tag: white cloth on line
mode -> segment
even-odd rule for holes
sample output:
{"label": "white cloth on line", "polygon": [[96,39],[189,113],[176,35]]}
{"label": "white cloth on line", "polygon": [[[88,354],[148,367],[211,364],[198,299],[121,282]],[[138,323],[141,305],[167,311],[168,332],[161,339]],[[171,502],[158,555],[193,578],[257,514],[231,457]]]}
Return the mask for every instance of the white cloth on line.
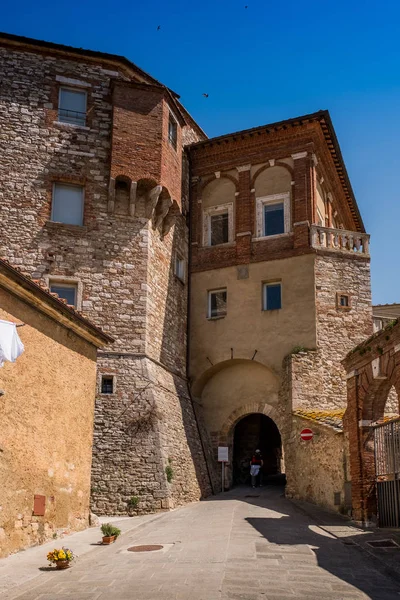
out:
{"label": "white cloth on line", "polygon": [[4,320],[0,320],[0,367],[3,366],[5,361],[15,362],[16,359],[21,355],[24,350],[24,346],[17,332],[16,324]]}

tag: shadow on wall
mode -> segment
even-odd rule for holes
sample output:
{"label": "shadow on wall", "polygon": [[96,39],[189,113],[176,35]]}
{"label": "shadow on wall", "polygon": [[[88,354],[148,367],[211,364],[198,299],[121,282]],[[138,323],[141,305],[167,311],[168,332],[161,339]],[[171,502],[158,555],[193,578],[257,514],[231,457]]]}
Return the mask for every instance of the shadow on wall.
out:
{"label": "shadow on wall", "polygon": [[[208,472],[199,424],[188,388],[186,379],[187,341],[187,310],[188,276],[187,228],[184,216],[180,215],[170,233],[162,242],[165,256],[170,252],[170,258],[168,272],[168,281],[165,292],[164,317],[160,353],[160,362],[177,374],[173,376],[176,397],[168,394],[169,398],[165,398],[167,403],[176,403],[179,397],[179,406],[169,406],[169,418],[174,420],[170,424],[170,428],[176,431],[177,440],[172,439],[167,430],[166,443],[170,448],[170,455],[174,457],[174,462],[179,461],[184,471],[182,484],[187,488],[178,493],[184,497],[197,485],[191,480],[189,457],[193,465],[196,478],[202,498],[207,497],[212,491],[210,476]],[[185,268],[182,279],[175,273],[175,262],[177,257],[184,260]],[[183,437],[186,444],[173,442],[181,442]],[[167,239],[172,235],[172,240]],[[162,286],[166,283],[161,281]]]}

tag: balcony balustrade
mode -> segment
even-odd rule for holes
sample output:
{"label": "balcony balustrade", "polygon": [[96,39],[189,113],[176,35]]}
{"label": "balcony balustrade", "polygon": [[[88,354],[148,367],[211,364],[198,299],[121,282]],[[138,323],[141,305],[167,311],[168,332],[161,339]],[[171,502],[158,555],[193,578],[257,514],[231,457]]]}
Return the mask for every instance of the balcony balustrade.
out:
{"label": "balcony balustrade", "polygon": [[370,237],[368,234],[338,229],[324,227],[317,225],[311,225],[311,244],[313,248],[360,255],[369,256],[369,241]]}

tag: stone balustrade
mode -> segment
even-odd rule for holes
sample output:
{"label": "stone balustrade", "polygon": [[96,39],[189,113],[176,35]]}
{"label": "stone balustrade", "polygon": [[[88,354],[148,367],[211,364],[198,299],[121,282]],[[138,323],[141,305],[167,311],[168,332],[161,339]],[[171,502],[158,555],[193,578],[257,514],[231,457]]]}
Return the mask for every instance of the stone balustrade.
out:
{"label": "stone balustrade", "polygon": [[354,253],[360,255],[369,256],[369,235],[365,233],[356,232],[339,229],[330,228],[317,225],[311,225],[311,244],[313,248],[350,253]]}

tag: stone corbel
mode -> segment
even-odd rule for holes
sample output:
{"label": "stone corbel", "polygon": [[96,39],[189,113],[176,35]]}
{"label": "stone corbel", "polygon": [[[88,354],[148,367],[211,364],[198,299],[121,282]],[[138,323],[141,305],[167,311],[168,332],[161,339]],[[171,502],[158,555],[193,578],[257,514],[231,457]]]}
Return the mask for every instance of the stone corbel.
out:
{"label": "stone corbel", "polygon": [[115,205],[115,178],[111,177],[110,176],[108,195],[108,202],[107,209],[108,213],[114,213]]}
{"label": "stone corbel", "polygon": [[162,222],[161,238],[164,238],[169,232],[175,223],[178,215],[180,212],[179,207],[176,201],[174,199],[173,203],[164,219],[163,224]]}
{"label": "stone corbel", "polygon": [[131,182],[129,201],[129,213],[131,217],[135,216],[136,200],[137,186],[137,182]]}
{"label": "stone corbel", "polygon": [[158,229],[161,225],[168,212],[170,208],[173,204],[173,200],[170,198],[164,198],[159,200],[154,213],[153,224],[153,230]]}
{"label": "stone corbel", "polygon": [[157,185],[149,191],[146,198],[145,213],[146,218],[150,219],[152,216],[162,190],[162,185]]}

